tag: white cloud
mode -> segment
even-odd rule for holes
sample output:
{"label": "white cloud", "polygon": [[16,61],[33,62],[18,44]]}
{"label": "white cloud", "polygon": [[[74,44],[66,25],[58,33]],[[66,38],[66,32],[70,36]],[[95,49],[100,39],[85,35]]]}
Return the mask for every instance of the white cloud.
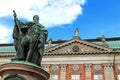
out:
{"label": "white cloud", "polygon": [[[77,17],[77,16],[82,14],[82,9],[81,5],[84,5],[86,1],[87,0],[0,0],[0,18],[3,17],[13,16],[13,12],[11,11],[15,10],[17,14],[18,19],[19,18],[23,18],[29,20],[27,21],[31,21],[34,15],[39,15],[40,19],[40,21],[39,22],[44,25],[44,26],[48,28],[49,27],[53,27],[59,25],[67,24],[71,24]],[[0,27],[0,43],[7,43],[9,42],[11,38],[12,30],[7,28],[8,27],[3,26],[4,24],[3,25],[1,21],[0,23],[1,24]]]}
{"label": "white cloud", "polygon": [[0,43],[8,43],[10,40],[12,36],[11,37],[12,31],[13,30],[3,27],[1,24],[0,26]]}
{"label": "white cloud", "polygon": [[85,0],[1,0],[0,3],[0,17],[4,16],[13,15],[12,10],[16,10],[16,12],[19,18],[20,17],[27,19],[29,21],[31,21],[33,16],[33,15],[38,14],[40,18],[40,23],[41,23],[47,27],[52,27],[58,25],[67,24],[71,24],[77,17],[77,16],[82,14],[82,9],[81,5],[84,5],[85,4]]}

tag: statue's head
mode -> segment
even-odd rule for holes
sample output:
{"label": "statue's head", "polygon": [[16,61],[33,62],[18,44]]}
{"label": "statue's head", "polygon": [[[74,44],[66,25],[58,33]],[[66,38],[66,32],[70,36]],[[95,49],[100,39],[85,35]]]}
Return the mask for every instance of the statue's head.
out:
{"label": "statue's head", "polygon": [[38,23],[39,21],[39,16],[38,15],[34,15],[33,18],[33,22]]}

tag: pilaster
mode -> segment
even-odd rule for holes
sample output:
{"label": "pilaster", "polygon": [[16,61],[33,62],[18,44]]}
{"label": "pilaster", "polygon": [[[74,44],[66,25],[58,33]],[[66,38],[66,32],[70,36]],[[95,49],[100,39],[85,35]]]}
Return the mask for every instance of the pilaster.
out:
{"label": "pilaster", "polygon": [[62,64],[60,65],[61,67],[61,71],[60,76],[60,80],[65,80],[66,78],[66,68],[67,64]]}
{"label": "pilaster", "polygon": [[86,80],[91,80],[92,79],[91,76],[91,68],[92,64],[84,64],[86,73]]}
{"label": "pilaster", "polygon": [[113,64],[104,64],[104,70],[105,76],[105,80],[114,80],[113,68]]}
{"label": "pilaster", "polygon": [[43,66],[42,64],[42,68],[46,71],[49,72],[50,66],[50,64],[45,64]]}

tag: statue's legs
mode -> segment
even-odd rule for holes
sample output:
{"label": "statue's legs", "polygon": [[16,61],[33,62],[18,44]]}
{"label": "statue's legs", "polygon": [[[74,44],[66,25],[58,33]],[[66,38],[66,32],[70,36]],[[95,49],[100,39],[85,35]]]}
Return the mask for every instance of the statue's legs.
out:
{"label": "statue's legs", "polygon": [[40,47],[40,46],[39,47],[38,49],[38,45],[40,45],[41,45],[41,43],[35,44],[35,42],[33,43],[31,43],[29,47],[29,51],[28,51],[26,60],[27,62],[31,62],[37,65],[41,66],[41,64],[40,64],[42,60],[43,52],[44,47]]}
{"label": "statue's legs", "polygon": [[34,55],[35,46],[34,48],[34,43],[30,43],[29,46],[29,50],[26,57],[26,61],[31,62],[32,58],[33,53]]}
{"label": "statue's legs", "polygon": [[40,55],[38,51],[36,50],[32,56],[32,61],[31,62],[39,66],[40,66],[40,63],[39,58],[40,60]]}
{"label": "statue's legs", "polygon": [[33,60],[31,62],[39,66],[41,66],[42,57],[44,52],[43,53],[44,48],[45,47],[40,44],[42,43],[38,43],[37,47],[35,48],[37,48],[32,55],[31,59],[29,60]]}
{"label": "statue's legs", "polygon": [[20,43],[20,45],[18,47],[17,55],[16,56],[18,60],[22,60],[25,61],[26,57],[27,51],[25,47],[30,45],[28,45],[29,41],[29,38],[26,36],[25,36]]}
{"label": "statue's legs", "polygon": [[[29,46],[29,50],[27,54],[26,60],[27,62],[31,62],[36,64],[36,63],[35,59],[36,61],[38,57],[39,57],[37,48],[39,41],[37,41],[37,37],[39,36],[35,35],[30,35],[29,43],[30,41]],[[33,59],[33,57],[34,57],[34,58]]]}
{"label": "statue's legs", "polygon": [[39,43],[38,45],[38,49],[37,47],[38,51],[39,57],[37,61],[36,62],[37,64],[41,66],[42,57],[44,52],[44,45],[41,43]]}

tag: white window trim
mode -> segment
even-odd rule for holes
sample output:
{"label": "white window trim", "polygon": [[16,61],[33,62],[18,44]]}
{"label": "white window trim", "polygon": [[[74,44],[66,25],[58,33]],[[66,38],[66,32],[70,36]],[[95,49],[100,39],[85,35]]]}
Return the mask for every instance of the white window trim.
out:
{"label": "white window trim", "polygon": [[118,80],[120,80],[120,74],[117,75]]}
{"label": "white window trim", "polygon": [[80,73],[71,73],[71,80],[80,80]]}
{"label": "white window trim", "polygon": [[59,75],[55,73],[50,73],[50,80],[58,80]]}
{"label": "white window trim", "polygon": [[94,80],[103,80],[103,76],[102,73],[95,73],[94,76]]}

